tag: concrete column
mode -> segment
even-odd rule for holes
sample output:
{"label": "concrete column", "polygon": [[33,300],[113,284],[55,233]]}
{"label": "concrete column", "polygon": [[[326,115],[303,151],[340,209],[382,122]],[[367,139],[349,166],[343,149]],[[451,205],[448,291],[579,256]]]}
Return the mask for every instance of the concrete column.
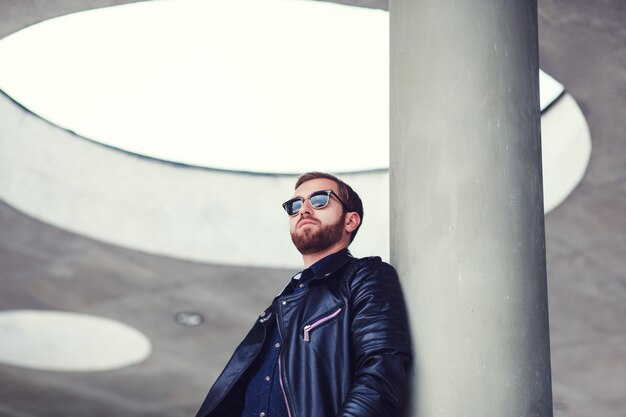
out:
{"label": "concrete column", "polygon": [[489,1],[485,0],[391,0],[391,140],[390,177],[391,259],[400,274],[407,297],[414,338],[415,364],[412,417],[511,417],[552,416],[542,188],[538,78],[537,11],[536,0]]}

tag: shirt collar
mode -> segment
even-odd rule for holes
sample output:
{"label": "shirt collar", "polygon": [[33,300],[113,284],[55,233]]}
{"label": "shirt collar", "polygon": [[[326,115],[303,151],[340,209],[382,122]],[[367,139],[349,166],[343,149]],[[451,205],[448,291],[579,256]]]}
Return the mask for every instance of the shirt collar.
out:
{"label": "shirt collar", "polygon": [[346,258],[349,260],[352,256],[347,248],[346,248],[331,254],[319,260],[309,267],[297,273],[292,279],[300,283],[307,283],[315,277],[322,276],[327,276],[339,267],[344,265],[347,261]]}

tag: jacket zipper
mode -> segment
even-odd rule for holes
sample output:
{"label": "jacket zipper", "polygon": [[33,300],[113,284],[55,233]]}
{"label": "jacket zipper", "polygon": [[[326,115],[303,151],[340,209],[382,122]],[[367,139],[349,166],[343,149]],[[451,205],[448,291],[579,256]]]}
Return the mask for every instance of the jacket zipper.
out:
{"label": "jacket zipper", "polygon": [[337,310],[329,315],[322,318],[308,325],[304,326],[303,330],[304,334],[304,341],[306,342],[310,342],[310,331],[322,324],[330,320],[335,317],[340,313],[342,309],[338,308]]}
{"label": "jacket zipper", "polygon": [[[288,414],[289,417],[292,417],[289,404],[287,397],[287,395],[283,381],[282,369],[280,353],[282,353],[283,349],[282,348],[279,354],[278,360],[279,372],[279,383],[282,391],[286,406]],[[278,318],[278,314],[276,314],[276,318],[277,326],[279,333],[281,339],[283,343],[283,348],[284,346],[284,341],[280,327],[280,324]]]}
{"label": "jacket zipper", "polygon": [[282,390],[285,402],[287,408],[288,416],[291,417],[291,414],[289,404],[287,400],[286,392],[283,384],[282,377],[282,370],[280,356],[279,357],[278,361],[279,371],[279,381],[281,389]]}

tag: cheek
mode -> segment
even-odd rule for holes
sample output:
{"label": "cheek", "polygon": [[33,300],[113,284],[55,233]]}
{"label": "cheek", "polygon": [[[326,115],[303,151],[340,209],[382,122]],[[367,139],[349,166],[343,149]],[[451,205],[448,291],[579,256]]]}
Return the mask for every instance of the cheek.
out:
{"label": "cheek", "polygon": [[319,215],[319,219],[322,223],[324,225],[328,226],[337,224],[337,222],[342,222],[343,224],[343,219],[339,213],[329,211]]}

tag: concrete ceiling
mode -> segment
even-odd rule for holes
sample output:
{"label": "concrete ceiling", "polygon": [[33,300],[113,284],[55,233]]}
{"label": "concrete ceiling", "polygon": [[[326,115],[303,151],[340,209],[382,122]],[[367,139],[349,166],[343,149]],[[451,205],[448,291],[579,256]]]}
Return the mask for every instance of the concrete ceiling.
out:
{"label": "concrete ceiling", "polygon": [[[43,309],[60,310],[113,318],[142,331],[153,342],[153,354],[139,365],[103,372],[54,372],[0,365],[0,415],[13,417],[36,416],[193,416],[208,388],[258,313],[289,278],[292,271],[200,264],[144,254],[91,240],[39,222],[0,201],[0,305],[2,309]],[[593,151],[586,176],[565,202],[546,217],[546,227],[554,399],[556,415],[609,417],[626,414],[626,223],[626,133],[626,5],[620,0],[608,0],[590,3],[583,0],[539,0],[540,67],[564,84],[583,110],[591,131]],[[74,0],[5,0],[0,3],[0,38],[38,21],[84,9],[123,3],[127,1]],[[205,317],[204,324],[194,327],[181,326],[174,318],[180,311],[197,311]],[[386,8],[386,1],[353,1],[364,6]]]}

